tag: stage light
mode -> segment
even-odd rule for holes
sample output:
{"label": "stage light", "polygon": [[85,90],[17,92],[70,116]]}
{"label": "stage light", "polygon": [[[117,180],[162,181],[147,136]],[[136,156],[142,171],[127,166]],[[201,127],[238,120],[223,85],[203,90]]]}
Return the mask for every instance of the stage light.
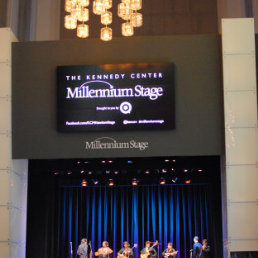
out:
{"label": "stage light", "polygon": [[203,172],[203,170],[202,169],[198,169],[198,172]]}
{"label": "stage light", "polygon": [[108,185],[110,186],[114,186],[114,180],[113,179],[109,179]]}
{"label": "stage light", "polygon": [[101,163],[105,164],[107,162],[104,160],[102,160]]}
{"label": "stage light", "polygon": [[67,175],[71,175],[72,173],[72,171],[68,171],[67,174]]}
{"label": "stage light", "polygon": [[173,168],[171,168],[171,171],[175,171],[175,169]]}
{"label": "stage light", "polygon": [[109,160],[108,163],[113,163],[113,161],[111,160]]}
{"label": "stage light", "polygon": [[82,174],[86,172],[83,170],[80,171],[81,175]]}
{"label": "stage light", "polygon": [[87,186],[87,182],[86,179],[83,179],[81,183],[82,188],[83,187],[86,187]]}
{"label": "stage light", "polygon": [[191,179],[186,179],[185,182],[185,184],[190,184],[191,183]]}
{"label": "stage light", "polygon": [[118,175],[119,173],[120,172],[116,170],[115,172],[114,170],[114,174]]}
{"label": "stage light", "polygon": [[159,183],[163,185],[166,184],[166,180],[164,178],[160,178],[160,182]]}
{"label": "stage light", "polygon": [[78,161],[77,160],[77,164],[80,164],[82,162]]}
{"label": "stage light", "polygon": [[167,169],[162,169],[162,173],[167,173]]}
{"label": "stage light", "polygon": [[145,174],[150,174],[150,172],[151,171],[147,170],[146,169]]}
{"label": "stage light", "polygon": [[106,170],[106,174],[110,174],[110,171],[108,170]]}
{"label": "stage light", "polygon": [[177,161],[174,159],[171,161],[175,163]]}
{"label": "stage light", "polygon": [[172,179],[172,182],[175,183],[177,182],[178,178],[176,177]]}
{"label": "stage light", "polygon": [[87,173],[88,175],[92,175],[92,171],[88,171]]}
{"label": "stage light", "polygon": [[55,177],[56,176],[60,174],[59,172],[54,172]]}
{"label": "stage light", "polygon": [[184,172],[187,173],[188,171],[188,169],[184,169]]}
{"label": "stage light", "polygon": [[84,164],[88,164],[89,162],[88,161],[84,161]]}
{"label": "stage light", "polygon": [[169,160],[167,159],[163,160],[166,162],[169,162]]}
{"label": "stage light", "polygon": [[134,162],[130,160],[127,161],[128,164],[132,164]]}
{"label": "stage light", "polygon": [[96,185],[100,182],[97,180],[92,179],[93,184]]}
{"label": "stage light", "polygon": [[133,178],[132,181],[132,185],[137,186],[139,181],[135,178]]}

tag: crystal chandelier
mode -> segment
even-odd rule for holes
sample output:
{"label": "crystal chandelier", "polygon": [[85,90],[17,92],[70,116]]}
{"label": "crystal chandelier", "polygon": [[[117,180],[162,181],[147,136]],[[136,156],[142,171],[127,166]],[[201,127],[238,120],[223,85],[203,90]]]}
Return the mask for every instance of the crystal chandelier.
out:
{"label": "crystal chandelier", "polygon": [[[77,37],[82,38],[87,38],[89,35],[89,25],[85,23],[89,21],[89,10],[90,0],[65,0],[65,8],[66,14],[64,18],[64,28],[71,30],[77,29]],[[142,0],[121,0],[121,3],[118,4],[118,16],[124,20],[121,27],[121,32],[123,36],[132,36],[134,33],[134,28],[142,26],[143,22],[143,15],[138,11],[142,9]],[[105,26],[101,28],[100,35],[101,40],[106,41],[110,41],[112,38],[112,28],[108,27],[112,22],[112,12],[108,10],[112,8],[112,0],[93,0],[92,5],[93,13],[100,16],[100,22]]]}

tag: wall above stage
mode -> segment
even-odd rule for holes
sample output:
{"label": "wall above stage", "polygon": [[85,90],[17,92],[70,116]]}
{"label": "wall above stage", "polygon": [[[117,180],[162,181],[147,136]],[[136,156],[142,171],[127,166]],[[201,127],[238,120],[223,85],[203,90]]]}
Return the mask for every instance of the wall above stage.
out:
{"label": "wall above stage", "polygon": [[[219,155],[223,153],[224,144],[223,131],[223,110],[220,39],[219,35],[191,35],[187,36],[135,37],[131,38],[116,38],[109,42],[103,42],[98,39],[13,43],[12,52],[13,61],[12,66],[12,128],[13,134],[12,141],[13,158],[18,159],[78,158],[117,157],[172,156]],[[135,63],[138,62],[173,62],[175,66],[175,129],[158,131],[153,130],[137,131],[61,133],[57,131],[56,114],[56,67],[66,65],[108,64],[113,63]],[[101,144],[113,141],[120,143],[128,143],[133,142],[138,143],[133,147],[127,148],[98,148],[93,144],[97,138]]]}

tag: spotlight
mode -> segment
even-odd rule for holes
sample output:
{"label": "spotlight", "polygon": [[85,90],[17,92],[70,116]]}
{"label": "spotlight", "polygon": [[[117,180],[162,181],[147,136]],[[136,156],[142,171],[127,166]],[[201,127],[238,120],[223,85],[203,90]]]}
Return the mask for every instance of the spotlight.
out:
{"label": "spotlight", "polygon": [[177,161],[174,159],[171,161],[174,163]]}
{"label": "spotlight", "polygon": [[88,175],[92,175],[92,171],[88,171],[87,173]]}
{"label": "spotlight", "polygon": [[68,171],[67,174],[67,175],[71,175],[72,173],[72,171]]}
{"label": "spotlight", "polygon": [[127,162],[128,164],[132,164],[134,162],[132,160],[128,160]]}
{"label": "spotlight", "polygon": [[191,180],[190,179],[186,179],[185,182],[185,184],[191,184]]}
{"label": "spotlight", "polygon": [[203,170],[202,169],[198,169],[198,172],[203,172]]}
{"label": "spotlight", "polygon": [[150,172],[151,171],[147,170],[146,169],[145,174],[150,174]]}
{"label": "spotlight", "polygon": [[56,176],[59,175],[59,172],[54,172],[55,177]]}
{"label": "spotlight", "polygon": [[96,185],[100,182],[97,180],[92,179],[93,184]]}
{"label": "spotlight", "polygon": [[113,179],[109,179],[108,185],[110,186],[114,186],[114,180]]}
{"label": "spotlight", "polygon": [[166,162],[169,162],[169,160],[167,159],[163,160]]}
{"label": "spotlight", "polygon": [[171,171],[175,171],[175,169],[173,168],[171,168]]}
{"label": "spotlight", "polygon": [[107,162],[104,160],[102,160],[101,163],[105,164]]}
{"label": "spotlight", "polygon": [[81,175],[82,174],[86,172],[83,170],[80,171]]}
{"label": "spotlight", "polygon": [[106,174],[110,174],[110,171],[108,170],[106,170]]}
{"label": "spotlight", "polygon": [[175,183],[177,182],[178,178],[176,177],[172,179],[172,182]]}
{"label": "spotlight", "polygon": [[84,161],[84,164],[88,164],[89,162],[88,161]]}
{"label": "spotlight", "polygon": [[113,161],[111,160],[109,160],[108,163],[113,163]]}
{"label": "spotlight", "polygon": [[119,173],[120,172],[116,170],[115,172],[114,170],[114,174],[118,175]]}
{"label": "spotlight", "polygon": [[167,173],[167,169],[162,169],[162,173]]}
{"label": "spotlight", "polygon": [[159,183],[163,185],[167,183],[166,182],[164,178],[160,178],[160,182]]}
{"label": "spotlight", "polygon": [[82,162],[78,161],[77,160],[77,164],[80,164]]}
{"label": "spotlight", "polygon": [[135,178],[133,178],[132,181],[132,185],[137,186],[139,181]]}
{"label": "spotlight", "polygon": [[184,169],[184,172],[187,173],[188,171],[188,169]]}
{"label": "spotlight", "polygon": [[86,179],[83,179],[81,183],[82,188],[83,187],[86,187],[87,186],[87,182]]}

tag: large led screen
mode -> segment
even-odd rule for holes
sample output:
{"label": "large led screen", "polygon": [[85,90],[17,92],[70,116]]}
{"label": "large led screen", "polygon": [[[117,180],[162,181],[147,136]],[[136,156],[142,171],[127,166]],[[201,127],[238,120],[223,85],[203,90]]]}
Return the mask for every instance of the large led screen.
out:
{"label": "large led screen", "polygon": [[123,130],[172,129],[175,127],[174,96],[174,67],[173,63],[136,63],[134,64],[114,64],[94,65],[72,66],[61,66],[57,67],[57,127],[59,131],[64,132],[95,131],[112,130]]}

